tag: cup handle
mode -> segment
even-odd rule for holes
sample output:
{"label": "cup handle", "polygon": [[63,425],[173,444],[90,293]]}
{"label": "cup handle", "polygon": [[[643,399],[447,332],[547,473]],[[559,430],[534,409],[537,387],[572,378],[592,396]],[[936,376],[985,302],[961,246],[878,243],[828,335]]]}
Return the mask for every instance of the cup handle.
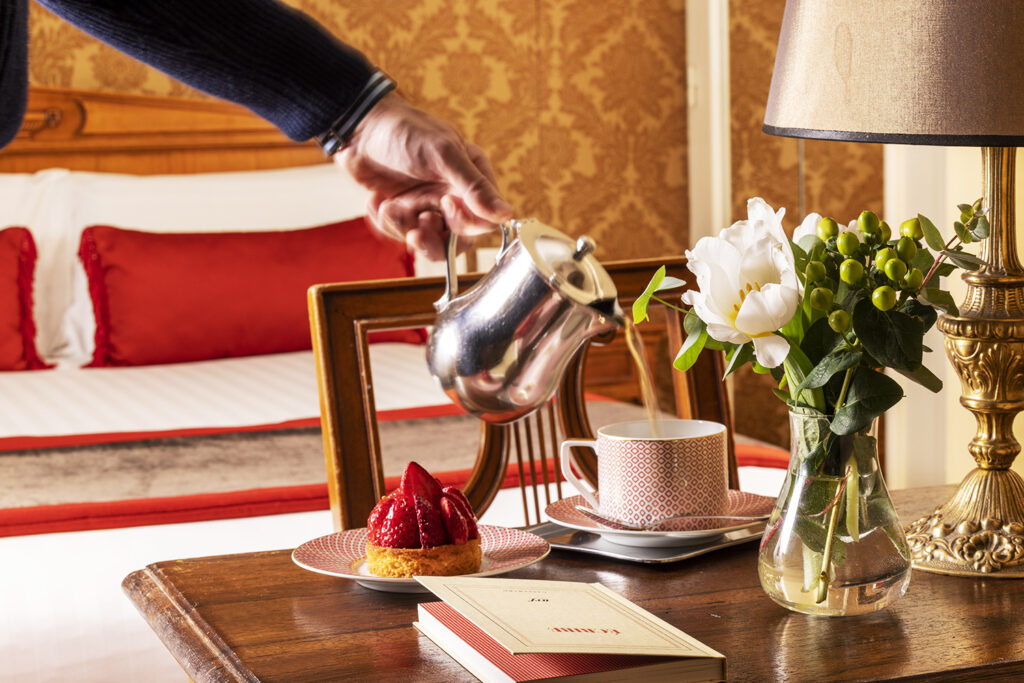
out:
{"label": "cup handle", "polygon": [[560,452],[560,468],[564,477],[583,497],[595,511],[599,509],[599,504],[595,495],[596,491],[590,487],[588,483],[576,475],[572,470],[572,453],[570,449],[574,447],[586,447],[596,451],[596,440],[567,440],[561,443]]}

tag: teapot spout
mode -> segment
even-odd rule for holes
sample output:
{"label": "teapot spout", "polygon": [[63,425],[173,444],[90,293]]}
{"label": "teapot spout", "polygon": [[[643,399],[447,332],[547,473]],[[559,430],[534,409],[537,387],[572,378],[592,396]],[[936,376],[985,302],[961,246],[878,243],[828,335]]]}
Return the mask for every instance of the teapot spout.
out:
{"label": "teapot spout", "polygon": [[594,301],[591,305],[602,317],[613,322],[616,327],[625,327],[625,317],[617,298],[608,298]]}

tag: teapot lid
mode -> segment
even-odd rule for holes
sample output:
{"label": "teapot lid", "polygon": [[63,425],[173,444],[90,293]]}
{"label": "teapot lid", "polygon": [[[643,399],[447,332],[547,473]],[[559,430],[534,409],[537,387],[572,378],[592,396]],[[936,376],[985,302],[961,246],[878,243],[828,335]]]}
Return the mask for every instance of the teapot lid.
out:
{"label": "teapot lid", "polygon": [[583,236],[577,240],[535,219],[512,220],[512,226],[518,230],[520,244],[529,254],[542,276],[564,295],[581,304],[591,306],[617,302],[617,290],[610,276],[593,255],[595,244],[589,237]]}

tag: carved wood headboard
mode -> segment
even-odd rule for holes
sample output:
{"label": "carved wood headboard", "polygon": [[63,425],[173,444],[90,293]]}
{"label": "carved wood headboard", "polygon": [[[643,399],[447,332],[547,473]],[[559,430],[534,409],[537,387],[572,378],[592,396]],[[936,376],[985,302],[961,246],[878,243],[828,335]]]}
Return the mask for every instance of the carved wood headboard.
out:
{"label": "carved wood headboard", "polygon": [[269,123],[241,107],[216,100],[201,100],[52,88],[31,88],[26,115],[19,135],[0,155],[0,172],[30,172],[53,167],[80,170],[140,174],[187,173],[248,170],[308,165],[325,162],[325,156],[314,143],[294,143]]}

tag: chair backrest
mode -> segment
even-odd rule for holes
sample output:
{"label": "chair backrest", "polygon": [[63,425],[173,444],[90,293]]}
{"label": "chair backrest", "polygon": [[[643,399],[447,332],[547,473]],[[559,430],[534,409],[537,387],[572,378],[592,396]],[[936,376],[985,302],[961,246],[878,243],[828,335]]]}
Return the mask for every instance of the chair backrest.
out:
{"label": "chair backrest", "polygon": [[[379,498],[386,492],[367,337],[368,331],[429,326],[435,317],[433,303],[445,289],[443,277],[316,285],[308,291],[313,347],[317,369],[324,450],[333,522],[337,530],[360,527]],[[565,438],[589,438],[593,436],[584,401],[583,374],[589,343],[571,361],[552,402],[528,418],[509,425],[481,424],[481,436],[474,466],[463,488],[478,515],[486,509],[504,482],[510,461],[514,458],[525,509],[541,510],[538,489],[543,489],[546,502],[562,497],[556,465],[558,443]],[[728,427],[730,487],[737,487],[731,415],[722,376],[724,367],[720,354],[704,353],[696,366],[686,373],[672,372],[677,416],[722,422]],[[683,259],[650,259],[603,263],[616,284],[624,310],[642,292],[654,271],[663,263],[671,276],[684,277]],[[682,315],[665,307],[670,349],[678,349],[682,339]],[[583,477],[596,482],[596,464],[593,454],[582,448],[576,453]],[[463,291],[484,275],[478,272],[458,278]],[[611,335],[592,343],[609,342]]]}

